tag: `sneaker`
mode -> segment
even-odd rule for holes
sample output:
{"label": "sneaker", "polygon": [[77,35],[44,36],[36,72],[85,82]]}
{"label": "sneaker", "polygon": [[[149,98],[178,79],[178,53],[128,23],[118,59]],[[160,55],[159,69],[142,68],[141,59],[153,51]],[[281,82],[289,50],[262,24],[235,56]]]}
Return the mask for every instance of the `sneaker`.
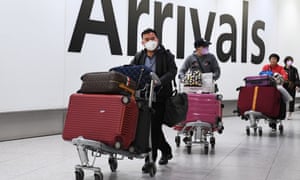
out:
{"label": "sneaker", "polygon": [[168,160],[171,160],[173,158],[172,154],[167,154],[169,155],[163,155],[159,161],[160,166],[161,165],[165,165],[168,164]]}

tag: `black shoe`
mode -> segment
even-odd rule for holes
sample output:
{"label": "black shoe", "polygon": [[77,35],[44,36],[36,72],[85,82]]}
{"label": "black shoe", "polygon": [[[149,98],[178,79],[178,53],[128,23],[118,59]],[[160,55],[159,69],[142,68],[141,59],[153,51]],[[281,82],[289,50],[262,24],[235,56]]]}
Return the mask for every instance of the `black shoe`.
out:
{"label": "black shoe", "polygon": [[173,154],[169,154],[167,155],[163,155],[159,161],[160,166],[161,165],[165,165],[168,164],[168,160],[171,160],[173,156],[171,155]]}
{"label": "black shoe", "polygon": [[149,173],[150,171],[150,167],[149,163],[145,163],[143,167],[142,168],[142,172],[145,173]]}

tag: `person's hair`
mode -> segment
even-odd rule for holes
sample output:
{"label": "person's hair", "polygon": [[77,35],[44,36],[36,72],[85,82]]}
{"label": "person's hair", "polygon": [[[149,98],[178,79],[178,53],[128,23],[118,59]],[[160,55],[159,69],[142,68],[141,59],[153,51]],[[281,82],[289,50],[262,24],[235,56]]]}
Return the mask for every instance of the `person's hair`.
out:
{"label": "person's hair", "polygon": [[287,56],[286,58],[285,56],[284,63],[285,64],[286,64],[288,60],[294,61],[293,57],[289,56]]}
{"label": "person's hair", "polygon": [[269,57],[269,59],[270,61],[272,57],[276,58],[278,63],[278,60],[279,62],[280,56],[278,54],[274,53],[272,53]]}
{"label": "person's hair", "polygon": [[154,33],[156,37],[158,37],[157,34],[157,33],[154,29],[148,28],[146,29],[141,33],[141,36],[143,39],[143,35],[146,34],[150,33]]}

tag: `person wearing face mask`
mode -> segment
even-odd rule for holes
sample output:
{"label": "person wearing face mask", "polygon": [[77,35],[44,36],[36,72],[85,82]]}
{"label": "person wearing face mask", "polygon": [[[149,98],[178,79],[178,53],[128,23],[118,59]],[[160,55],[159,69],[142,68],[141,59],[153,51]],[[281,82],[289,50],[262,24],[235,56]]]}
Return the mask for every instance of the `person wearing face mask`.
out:
{"label": "person wearing face mask", "polygon": [[[162,130],[162,127],[165,110],[165,105],[167,98],[172,95],[172,80],[174,80],[177,73],[177,67],[175,63],[175,59],[174,55],[161,44],[158,38],[156,31],[152,29],[148,28],[141,33],[142,43],[144,49],[139,52],[137,52],[130,64],[139,65],[144,65],[152,69],[152,71],[156,73],[160,79],[161,83],[160,89],[156,93],[156,101],[152,105],[155,112],[152,119],[151,129],[152,139],[152,156],[154,162],[156,161],[158,148],[160,150],[162,155],[159,161],[159,165],[164,165],[168,163],[168,160],[172,159],[172,150],[166,139]],[[143,173],[149,173],[149,157],[145,157],[145,164],[142,169]]]}
{"label": "person wearing face mask", "polygon": [[200,70],[201,73],[207,73],[212,72],[213,74],[213,79],[215,80],[219,79],[221,71],[218,63],[214,55],[210,53],[209,52],[209,46],[212,42],[207,41],[202,38],[194,41],[194,47],[195,49],[193,53],[185,59],[185,61],[181,67],[179,71],[179,79],[182,79],[187,71],[190,70]]}
{"label": "person wearing face mask", "polygon": [[298,71],[296,67],[292,65],[294,61],[293,58],[294,57],[288,56],[284,58],[284,65],[285,63],[284,69],[288,75],[288,81],[285,82],[284,85],[285,88],[293,98],[293,100],[289,102],[289,105],[287,119],[290,120],[292,119],[292,114],[294,111],[295,102],[296,88],[299,88],[299,76]]}

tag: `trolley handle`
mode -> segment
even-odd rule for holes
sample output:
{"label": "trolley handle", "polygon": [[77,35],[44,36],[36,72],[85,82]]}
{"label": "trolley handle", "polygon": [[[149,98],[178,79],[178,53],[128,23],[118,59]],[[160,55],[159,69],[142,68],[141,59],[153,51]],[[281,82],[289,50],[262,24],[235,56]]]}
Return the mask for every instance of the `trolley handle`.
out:
{"label": "trolley handle", "polygon": [[156,73],[152,72],[150,73],[151,79],[152,80],[154,81],[154,85],[157,86],[161,85],[161,82],[159,78]]}

